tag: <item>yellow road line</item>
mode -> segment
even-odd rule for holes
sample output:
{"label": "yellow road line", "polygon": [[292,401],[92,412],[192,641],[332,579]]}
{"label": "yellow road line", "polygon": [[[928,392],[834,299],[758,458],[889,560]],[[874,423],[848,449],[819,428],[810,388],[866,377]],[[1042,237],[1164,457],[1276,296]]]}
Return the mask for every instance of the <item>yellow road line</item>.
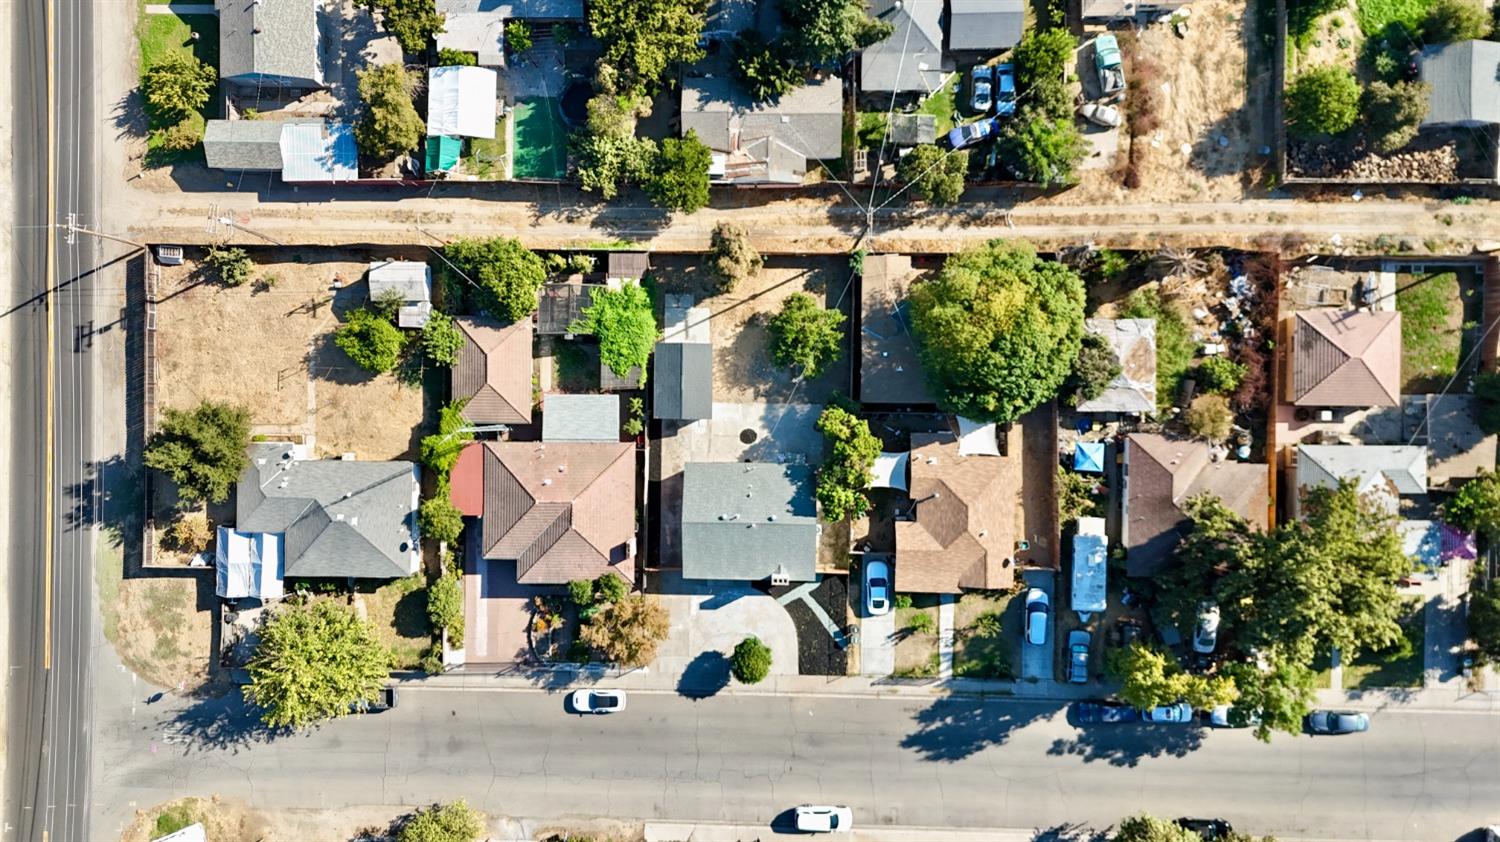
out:
{"label": "yellow road line", "polygon": [[51,637],[53,574],[53,545],[54,395],[54,313],[53,290],[55,285],[56,205],[55,185],[56,157],[55,139],[56,127],[54,68],[55,62],[54,45],[55,8],[53,0],[47,0],[44,12],[46,24],[47,140],[47,213],[45,267],[45,307],[47,326],[44,453],[44,669],[51,670]]}

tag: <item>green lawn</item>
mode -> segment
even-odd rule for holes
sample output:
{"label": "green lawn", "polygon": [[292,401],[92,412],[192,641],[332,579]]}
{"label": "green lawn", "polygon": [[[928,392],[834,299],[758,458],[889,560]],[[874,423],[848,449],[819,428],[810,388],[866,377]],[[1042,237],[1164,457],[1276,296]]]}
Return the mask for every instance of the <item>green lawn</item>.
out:
{"label": "green lawn", "polygon": [[940,89],[932,93],[921,105],[919,112],[934,115],[936,123],[936,132],[940,137],[948,133],[954,126],[955,105],[958,85],[961,77],[955,72]]}
{"label": "green lawn", "polygon": [[1396,306],[1402,317],[1402,368],[1403,392],[1410,391],[1412,386],[1434,386],[1440,389],[1457,370],[1460,356],[1464,307],[1456,274],[1446,272],[1424,276],[1399,275],[1397,281]]}
{"label": "green lawn", "polygon": [[[141,73],[163,58],[173,53],[193,55],[214,69],[218,68],[219,32],[218,18],[214,15],[146,14],[143,3],[138,28]],[[149,115],[147,165],[153,167],[202,158],[201,146],[187,151],[166,150],[161,147],[160,132],[170,124]],[[217,115],[217,101],[211,97],[203,112],[190,118],[201,134],[204,120]],[[191,37],[195,31],[200,36],[195,43]]]}
{"label": "green lawn", "polygon": [[[1404,640],[1386,650],[1365,653],[1343,665],[1343,689],[1374,689],[1388,687],[1421,687],[1423,682],[1425,637],[1425,616],[1423,603],[1419,599],[1413,598],[1407,601],[1406,611],[1399,621],[1404,634]],[[1331,676],[1325,658],[1314,666],[1320,670],[1316,679],[1316,687],[1328,687]]]}
{"label": "green lawn", "polygon": [[1380,36],[1390,23],[1401,23],[1410,33],[1416,33],[1431,6],[1431,0],[1359,0],[1357,14],[1359,26],[1367,37]]}
{"label": "green lawn", "polygon": [[568,129],[561,116],[557,100],[552,98],[517,101],[514,111],[515,143],[513,173],[514,178],[531,178],[560,179],[566,175]]}
{"label": "green lawn", "polygon": [[364,602],[368,618],[378,639],[393,651],[395,669],[413,669],[418,667],[424,650],[432,644],[434,633],[427,615],[426,581],[420,572],[411,576],[386,583],[370,593],[363,593],[359,596]]}
{"label": "green lawn", "polygon": [[886,132],[888,120],[886,112],[858,112],[857,139],[860,148],[875,150],[880,150]]}
{"label": "green lawn", "polygon": [[463,169],[465,173],[484,179],[497,180],[503,179],[505,170],[505,158],[508,148],[504,118],[496,118],[495,139],[471,138],[467,140],[468,150],[463,160]]}

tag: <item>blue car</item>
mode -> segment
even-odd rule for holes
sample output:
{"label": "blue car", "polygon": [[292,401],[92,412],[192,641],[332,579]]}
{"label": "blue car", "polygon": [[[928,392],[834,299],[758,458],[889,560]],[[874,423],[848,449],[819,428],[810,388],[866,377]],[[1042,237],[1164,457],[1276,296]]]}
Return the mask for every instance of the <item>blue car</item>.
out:
{"label": "blue car", "polygon": [[999,127],[999,118],[990,118],[956,127],[950,131],[947,137],[950,148],[957,150],[972,146],[997,134]]}
{"label": "blue car", "polygon": [[998,64],[994,69],[995,91],[995,108],[998,116],[1009,116],[1015,113],[1017,105],[1017,93],[1015,71],[1014,65],[1009,63]]}
{"label": "blue car", "polygon": [[1141,713],[1134,708],[1126,705],[1092,702],[1077,702],[1073,707],[1074,721],[1079,724],[1121,724],[1141,721]]}

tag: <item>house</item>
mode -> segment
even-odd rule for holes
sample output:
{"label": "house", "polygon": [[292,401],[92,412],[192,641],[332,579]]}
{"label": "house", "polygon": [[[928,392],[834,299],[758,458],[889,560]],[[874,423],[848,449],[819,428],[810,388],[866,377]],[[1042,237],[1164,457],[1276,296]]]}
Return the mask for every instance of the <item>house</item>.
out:
{"label": "house", "polygon": [[1286,322],[1291,345],[1286,376],[1286,401],[1300,407],[1373,407],[1398,405],[1401,369],[1401,314],[1396,311],[1343,310],[1326,308],[1298,312]]}
{"label": "house", "polygon": [[998,53],[1013,47],[1020,41],[1025,25],[1025,5],[1023,0],[950,0],[950,16],[948,26],[948,50],[953,51],[971,51],[986,54]]}
{"label": "house", "polygon": [[564,282],[544,284],[540,292],[536,321],[536,332],[540,335],[567,335],[572,333],[571,325],[583,317],[583,310],[592,305],[593,292],[604,285],[584,283],[581,275],[574,275]]}
{"label": "house", "polygon": [[1085,22],[1102,22],[1156,17],[1162,14],[1173,12],[1187,4],[1188,0],[1157,0],[1157,2],[1136,2],[1136,0],[1082,0],[1081,9],[1081,17]]}
{"label": "house", "polygon": [[482,67],[462,66],[428,68],[428,103],[427,136],[466,137],[494,139],[496,130],[498,77],[494,70]]}
{"label": "house", "polygon": [[909,93],[924,96],[938,90],[944,82],[943,47],[944,33],[941,21],[944,11],[944,0],[871,0],[870,15],[894,26],[891,36],[862,50],[859,61],[860,91],[869,94]]}
{"label": "house", "polygon": [[423,328],[428,321],[432,310],[431,299],[432,288],[431,269],[428,263],[418,261],[373,261],[369,263],[368,276],[369,295],[372,302],[379,302],[399,295],[401,303],[398,312],[398,325],[403,328]]}
{"label": "house", "polygon": [[286,183],[306,183],[350,181],[358,178],[357,151],[351,126],[314,119],[279,121],[242,120],[210,120],[206,122],[204,140],[205,162],[209,168],[248,171],[279,172]]}
{"label": "house", "polygon": [[302,445],[266,441],[249,447],[249,462],[236,487],[236,524],[233,532],[220,528],[227,545],[216,560],[219,587],[231,586],[223,596],[255,596],[259,598],[278,595],[283,577],[315,578],[388,579],[411,575],[421,565],[416,516],[420,492],[418,467],[410,462],[311,459]]}
{"label": "house", "polygon": [[1495,470],[1497,455],[1497,435],[1485,433],[1478,425],[1477,399],[1471,394],[1445,394],[1441,395],[1405,395],[1405,439],[1418,444],[1425,444],[1428,450],[1428,488],[1451,488],[1477,476],[1481,470],[1491,471]]}
{"label": "house", "polygon": [[475,53],[481,67],[501,67],[505,65],[504,28],[508,20],[521,20],[530,22],[553,21],[580,21],[584,18],[583,0],[436,0],[437,11],[444,16],[444,28],[436,36],[437,48]]}
{"label": "house", "polygon": [[814,161],[841,158],[843,117],[842,81],[835,75],[813,80],[770,103],[752,100],[727,74],[719,77],[685,77],[681,94],[681,129],[684,136],[691,130],[713,153],[709,174],[716,183],[759,185],[800,185]]}
{"label": "house", "polygon": [[606,285],[612,288],[617,288],[625,283],[639,283],[650,269],[649,253],[641,252],[628,252],[610,251],[606,258]]}
{"label": "house", "polygon": [[1403,445],[1322,445],[1302,444],[1296,448],[1293,461],[1289,468],[1289,485],[1292,490],[1291,511],[1294,517],[1300,517],[1302,491],[1311,488],[1336,488],[1343,480],[1352,482],[1357,493],[1379,501],[1383,508],[1393,514],[1399,512],[1399,497],[1403,495],[1421,495],[1427,493],[1427,469],[1428,451],[1426,447]]}
{"label": "house", "polygon": [[320,3],[316,0],[216,0],[219,23],[219,75],[223,82],[238,89],[260,93],[268,89],[319,89],[325,85],[321,59],[319,16]]}
{"label": "house", "polygon": [[1113,351],[1121,370],[1100,395],[1091,400],[1080,402],[1076,408],[1080,412],[1104,412],[1146,414],[1155,412],[1157,407],[1156,382],[1156,351],[1155,340],[1156,324],[1154,319],[1091,319],[1085,319],[1085,328],[1088,333],[1104,337]]}
{"label": "house", "polygon": [[1470,40],[1427,47],[1422,53],[1419,65],[1420,79],[1429,84],[1429,107],[1421,128],[1446,127],[1477,127],[1500,122],[1500,43],[1486,40]]}
{"label": "house", "polygon": [[912,433],[909,466],[909,511],[898,515],[895,524],[896,561],[893,582],[898,591],[920,593],[956,593],[970,589],[1006,589],[1014,584],[1016,568],[1030,545],[1025,540],[1020,466],[1020,431],[1014,427],[1005,432],[1007,456],[1000,456],[995,425],[962,421],[959,432]]}
{"label": "house", "polygon": [[1124,483],[1120,539],[1125,548],[1127,576],[1150,576],[1166,565],[1189,522],[1183,508],[1198,495],[1212,495],[1256,528],[1263,529],[1268,525],[1268,466],[1216,458],[1209,445],[1201,441],[1172,439],[1156,433],[1133,433],[1126,438],[1123,450]]}
{"label": "house", "polygon": [[507,326],[488,320],[469,317],[455,318],[464,340],[456,362],[451,369],[451,393],[453,401],[465,401],[464,416],[475,424],[530,424],[532,420],[532,325],[527,319]]}
{"label": "house", "polygon": [[766,463],[721,463],[689,462],[684,466],[681,526],[682,575],[688,579],[807,582],[815,580],[820,529],[813,492],[813,471],[809,466]]}
{"label": "house", "polygon": [[713,363],[708,309],[691,307],[692,296],[670,294],[665,297],[663,338],[656,345],[654,354],[653,395],[653,416],[661,420],[694,421],[712,418],[713,379],[712,375]]}
{"label": "house", "polygon": [[543,400],[543,442],[619,442],[621,437],[620,399],[618,395],[548,393]]}
{"label": "house", "polygon": [[861,403],[902,406],[931,406],[935,400],[920,362],[913,332],[907,295],[918,274],[913,268],[911,257],[906,255],[869,255],[864,258],[860,279],[860,323],[858,329],[861,347],[857,394]]}

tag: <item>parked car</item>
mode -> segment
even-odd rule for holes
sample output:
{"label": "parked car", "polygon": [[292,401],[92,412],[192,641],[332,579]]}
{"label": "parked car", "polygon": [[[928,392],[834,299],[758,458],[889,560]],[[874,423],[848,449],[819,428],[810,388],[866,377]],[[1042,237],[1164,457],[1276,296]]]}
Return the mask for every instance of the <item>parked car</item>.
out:
{"label": "parked car", "polygon": [[1068,678],[1069,683],[1081,684],[1088,683],[1088,666],[1091,637],[1089,632],[1079,629],[1069,631],[1068,640],[1069,661]]}
{"label": "parked car", "polygon": [[1027,643],[1040,646],[1047,643],[1047,633],[1050,620],[1050,599],[1047,593],[1039,588],[1033,588],[1028,591],[1025,602],[1025,637]]}
{"label": "parked car", "polygon": [[1227,839],[1233,831],[1232,825],[1226,820],[1182,817],[1176,820],[1177,826],[1195,833],[1205,842],[1214,842],[1221,839]]}
{"label": "parked car", "polygon": [[626,710],[627,698],[625,691],[616,689],[582,689],[574,692],[569,696],[574,711],[580,714],[608,714]]}
{"label": "parked car", "polygon": [[1079,115],[1089,122],[1105,128],[1116,128],[1122,124],[1122,117],[1119,109],[1112,105],[1096,103],[1086,103],[1078,109]]}
{"label": "parked car", "polygon": [[947,137],[949,145],[954,150],[962,149],[976,144],[996,134],[999,127],[999,118],[989,118],[956,127],[950,131]]}
{"label": "parked car", "polygon": [[1136,722],[1142,720],[1140,711],[1130,706],[1110,703],[1090,702],[1078,702],[1073,707],[1074,720],[1079,724],[1114,724]]}
{"label": "parked car", "polygon": [[1116,38],[1113,34],[1106,33],[1097,37],[1094,42],[1094,54],[1096,71],[1099,78],[1102,95],[1107,97],[1123,91],[1125,86],[1121,54]]}
{"label": "parked car", "polygon": [[1225,704],[1214,707],[1210,713],[1209,721],[1212,726],[1222,728],[1236,728],[1253,727],[1260,724],[1260,717],[1253,712],[1231,705]]}
{"label": "parked car", "polygon": [[1014,64],[1004,63],[994,66],[994,74],[996,89],[996,114],[1003,117],[1013,115],[1017,106],[1017,91],[1015,69]]}
{"label": "parked car", "polygon": [[1217,637],[1220,621],[1220,611],[1218,606],[1211,602],[1203,602],[1198,605],[1198,617],[1192,644],[1193,651],[1202,654],[1210,654],[1215,650],[1217,643]]}
{"label": "parked car", "polygon": [[1305,722],[1306,729],[1312,734],[1337,735],[1366,732],[1369,728],[1369,717],[1362,712],[1317,710],[1307,715]]}
{"label": "parked car", "polygon": [[1147,722],[1162,724],[1185,724],[1191,721],[1193,717],[1192,707],[1184,701],[1174,704],[1158,706],[1142,712],[1142,719]]}
{"label": "parked car", "polygon": [[851,832],[853,824],[852,810],[845,806],[828,806],[800,805],[795,810],[795,829],[807,833]]}
{"label": "parked car", "polygon": [[992,93],[992,68],[986,65],[976,65],[970,72],[971,89],[970,106],[975,113],[982,115],[987,115],[994,104]]}
{"label": "parked car", "polygon": [[872,617],[887,614],[890,610],[890,573],[889,566],[884,560],[867,560],[863,566],[865,605],[867,615]]}

